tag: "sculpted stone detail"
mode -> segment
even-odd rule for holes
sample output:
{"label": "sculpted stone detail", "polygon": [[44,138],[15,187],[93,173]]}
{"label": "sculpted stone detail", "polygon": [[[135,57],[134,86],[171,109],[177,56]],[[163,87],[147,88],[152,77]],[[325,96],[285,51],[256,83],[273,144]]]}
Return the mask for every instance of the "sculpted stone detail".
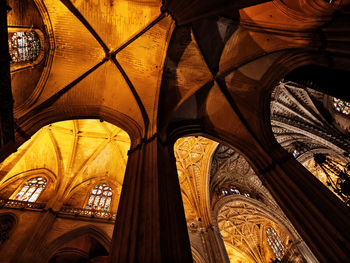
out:
{"label": "sculpted stone detail", "polygon": [[212,159],[210,174],[210,185],[211,201],[212,207],[221,198],[227,194],[240,194],[260,201],[267,205],[280,211],[278,206],[266,188],[262,184],[262,183],[243,156],[227,146],[219,145]]}
{"label": "sculpted stone detail", "polygon": [[286,246],[291,238],[290,235],[277,224],[266,217],[266,215],[254,207],[246,204],[237,205],[231,203],[227,203],[220,209],[218,217],[218,223],[220,231],[228,251],[231,262],[238,262],[242,259],[242,262],[269,262],[269,259],[274,257],[273,253],[269,247],[266,237],[266,230],[271,227],[276,231],[283,245]]}
{"label": "sculpted stone detail", "polygon": [[[335,191],[328,185],[326,176],[319,166],[313,161],[314,154],[324,154],[336,161],[344,164],[350,161],[349,155],[350,149],[350,140],[345,131],[340,129],[337,125],[335,121],[333,105],[329,103],[330,97],[324,94],[311,89],[302,85],[287,81],[281,81],[272,93],[271,108],[271,122],[272,130],[276,139],[284,149],[290,153],[312,173],[316,177],[332,191]],[[337,180],[336,176],[331,175],[332,179]]]}
{"label": "sculpted stone detail", "polygon": [[208,169],[211,155],[215,148],[217,143],[206,138],[198,136],[198,137],[191,136],[189,137],[180,138],[174,145],[174,151],[179,179],[180,183],[187,221],[202,221],[206,224],[210,224],[210,220],[208,210],[209,210],[208,206],[207,191]]}
{"label": "sculpted stone detail", "polygon": [[3,199],[4,200],[0,200],[0,208],[10,208],[23,209],[36,210],[40,210],[44,209],[46,204],[44,203],[39,203],[24,201],[15,200]]}
{"label": "sculpted stone detail", "polygon": [[76,216],[89,217],[94,218],[94,217],[98,218],[102,218],[111,220],[115,221],[116,219],[116,214],[108,211],[99,210],[85,209],[79,208],[65,207],[65,206],[61,208],[60,213],[61,214],[75,215]]}
{"label": "sculpted stone detail", "polygon": [[327,96],[321,93],[295,83],[282,81],[274,90],[272,94],[271,107],[271,126],[276,139],[288,152],[292,153],[295,149],[299,152],[298,161],[303,162],[312,157],[312,153],[321,152],[336,156],[344,159],[343,152],[350,152],[350,139],[342,133],[331,123],[328,109],[323,106],[323,101]]}

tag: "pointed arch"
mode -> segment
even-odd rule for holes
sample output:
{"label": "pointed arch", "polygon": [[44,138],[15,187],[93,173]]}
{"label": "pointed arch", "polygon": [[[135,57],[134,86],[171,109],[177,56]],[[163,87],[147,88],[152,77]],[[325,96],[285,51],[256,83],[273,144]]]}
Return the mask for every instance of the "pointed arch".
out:
{"label": "pointed arch", "polygon": [[51,257],[63,246],[73,240],[82,236],[87,235],[93,238],[103,246],[105,250],[109,253],[110,251],[111,238],[100,228],[90,224],[82,227],[77,228],[73,230],[63,234],[55,239],[53,241],[46,245],[45,249],[42,250],[42,253],[40,258],[40,262],[48,262]]}

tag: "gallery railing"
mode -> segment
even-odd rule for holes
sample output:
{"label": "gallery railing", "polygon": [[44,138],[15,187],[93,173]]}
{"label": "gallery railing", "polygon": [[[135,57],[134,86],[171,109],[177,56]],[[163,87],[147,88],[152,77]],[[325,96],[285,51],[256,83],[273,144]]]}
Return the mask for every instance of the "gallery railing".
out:
{"label": "gallery railing", "polygon": [[[114,221],[116,220],[116,214],[108,211],[102,210],[86,209],[63,206],[56,214],[59,216],[75,216],[88,218],[103,219]],[[23,210],[33,210],[37,211],[39,210],[43,211],[45,209],[46,203],[42,203],[23,201],[7,199],[0,199],[0,208],[22,209]]]}
{"label": "gallery railing", "polygon": [[6,208],[25,209],[44,209],[46,205],[45,203],[41,203],[24,201],[15,200],[7,199],[0,199],[0,208]]}
{"label": "gallery railing", "polygon": [[59,213],[60,214],[65,214],[79,216],[94,218],[99,218],[111,220],[116,220],[116,214],[112,213],[108,211],[102,210],[86,209],[70,207],[65,206],[63,207],[62,207]]}

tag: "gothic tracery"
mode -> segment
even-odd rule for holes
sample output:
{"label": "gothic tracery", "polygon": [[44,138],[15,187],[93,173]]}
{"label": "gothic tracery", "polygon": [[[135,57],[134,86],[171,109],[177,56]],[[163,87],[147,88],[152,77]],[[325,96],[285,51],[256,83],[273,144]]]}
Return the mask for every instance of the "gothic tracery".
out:
{"label": "gothic tracery", "polygon": [[[327,183],[327,178],[323,171],[316,164],[313,159],[314,154],[322,153],[327,155],[338,162],[345,163],[349,161],[348,153],[350,152],[350,141],[346,130],[341,130],[335,124],[336,119],[332,121],[331,113],[333,109],[331,103],[332,99],[326,95],[299,84],[282,80],[272,93],[271,110],[271,122],[272,130],[277,141],[285,149],[290,153],[323,183],[332,191],[335,192]],[[337,180],[336,176],[330,175],[335,181]]]}

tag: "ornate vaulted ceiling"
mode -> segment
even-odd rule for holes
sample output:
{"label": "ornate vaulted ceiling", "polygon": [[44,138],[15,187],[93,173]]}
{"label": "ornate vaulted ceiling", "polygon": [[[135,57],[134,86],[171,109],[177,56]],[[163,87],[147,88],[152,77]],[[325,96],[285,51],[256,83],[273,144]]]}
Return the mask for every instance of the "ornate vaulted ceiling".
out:
{"label": "ornate vaulted ceiling", "polygon": [[203,226],[207,226],[211,224],[210,210],[209,173],[212,153],[213,153],[218,144],[218,143],[206,138],[198,136],[198,137],[191,136],[189,137],[180,138],[174,145],[174,150],[178,174],[182,193],[182,197],[187,221],[203,221]]}
{"label": "ornate vaulted ceiling", "polygon": [[[276,231],[283,245],[288,247],[288,242],[294,242],[301,239],[266,188],[265,188],[244,157],[231,148],[200,136],[191,136],[178,139],[174,146],[176,160],[186,218],[191,232],[217,225],[221,234],[231,262],[268,262],[275,257],[267,243],[266,230],[271,227]],[[230,192],[230,187],[234,187],[240,192]],[[222,189],[228,189],[227,193],[223,194]]]}
{"label": "ornate vaulted ceiling", "polygon": [[[325,37],[321,28],[317,34],[314,29],[323,27],[337,7],[325,2],[316,7],[292,0],[280,1],[254,1],[255,7],[245,1],[227,1],[241,3],[226,10],[213,10],[215,17],[208,14],[201,16],[201,5],[210,10],[209,1],[178,1],[145,1],[123,0],[119,1],[71,0],[33,0],[34,5],[22,6],[40,14],[42,21],[27,21],[21,17],[9,19],[9,24],[39,27],[45,34],[45,59],[35,78],[27,82],[29,71],[12,72],[15,108],[14,112],[16,135],[16,144],[20,145],[43,126],[56,121],[83,117],[100,118],[119,125],[125,132],[97,121],[88,124],[90,131],[77,121],[53,124],[45,127],[12,156],[2,164],[4,180],[21,172],[37,168],[41,165],[66,181],[58,186],[63,195],[68,196],[74,184],[79,185],[99,174],[120,185],[125,168],[126,158],[122,157],[130,146],[126,140],[128,132],[133,146],[157,133],[162,135],[173,124],[197,121],[206,128],[205,132],[216,133],[234,145],[252,160],[256,158],[262,168],[269,165],[268,149],[263,143],[261,130],[267,112],[262,112],[266,103],[272,72],[277,72],[279,78],[293,67],[300,54],[303,58],[306,52],[332,52],[332,44],[326,47],[318,40]],[[209,161],[217,145],[203,137],[179,139],[175,149],[187,220],[202,220],[204,227],[210,224]],[[238,178],[229,178],[246,186],[243,175],[254,177],[249,169],[241,169],[248,172],[239,174]],[[223,163],[224,168],[237,164],[240,159],[230,155]],[[14,0],[9,4],[18,9]],[[225,7],[225,1],[217,1]],[[63,133],[71,139],[63,139]],[[245,168],[247,163],[240,162]],[[105,164],[102,168],[97,163]]]}
{"label": "ornate vaulted ceiling", "polygon": [[[216,9],[210,11],[210,1],[202,1],[195,5],[189,5],[186,1],[176,4],[172,1],[135,1],[131,0],[113,1],[49,0],[33,0],[35,4],[19,6],[9,1],[13,8],[9,13],[9,25],[35,26],[44,31],[46,38],[45,48],[46,56],[40,80],[30,82],[24,81],[24,73],[12,72],[14,96],[16,125],[21,127],[22,133],[17,133],[18,142],[24,141],[43,124],[73,117],[102,117],[112,121],[118,121],[132,137],[152,136],[156,130],[157,122],[163,128],[174,117],[178,119],[199,118],[201,104],[197,105],[197,109],[186,116],[172,115],[198,91],[205,92],[209,87],[213,96],[224,99],[223,107],[233,107],[229,92],[243,98],[256,92],[242,83],[246,82],[252,85],[261,78],[273,60],[281,57],[282,51],[300,47],[309,43],[310,39],[299,40],[276,34],[266,38],[267,34],[246,26],[269,23],[273,27],[294,27],[300,16],[289,17],[280,10],[294,8],[302,12],[300,7],[266,1],[222,1],[219,5],[215,2]],[[24,12],[39,12],[43,22],[32,22],[15,15],[20,8]],[[297,24],[302,29],[322,23],[324,19],[304,17],[303,20],[311,20],[308,24]],[[251,68],[247,64],[259,58],[260,68],[256,71],[256,65]],[[275,17],[284,18],[284,24],[272,25]],[[212,107],[208,103],[206,111],[215,117]],[[261,57],[267,54],[274,54],[266,62]],[[253,5],[260,5],[259,13]],[[245,134],[244,129],[239,129],[240,133]],[[182,25],[177,27],[175,21]],[[196,21],[200,17],[206,19]],[[216,15],[210,16],[213,11]],[[236,116],[233,110],[232,116]]]}
{"label": "ornate vaulted ceiling", "polygon": [[271,227],[276,230],[276,232],[285,247],[291,237],[289,233],[278,224],[274,222],[263,212],[256,207],[252,205],[236,202],[228,202],[220,208],[218,219],[218,225],[226,247],[231,263],[252,262],[260,262],[258,263],[270,262],[271,258],[275,258],[266,240],[266,230]]}
{"label": "ornate vaulted ceiling", "polygon": [[[1,184],[2,188],[6,187],[6,199],[16,189],[17,183],[26,180],[27,176],[31,176],[43,174],[49,177],[51,176],[58,201],[73,203],[76,201],[69,199],[73,196],[79,202],[79,206],[83,207],[84,197],[93,187],[99,183],[107,183],[112,187],[116,196],[115,200],[119,200],[122,185],[127,161],[127,152],[130,147],[130,139],[126,132],[119,128],[109,123],[96,120],[71,120],[51,124],[41,129],[29,140],[19,148],[17,152],[13,154],[1,164],[0,171],[2,179]],[[76,192],[82,194],[81,196],[75,196]]]}
{"label": "ornate vaulted ceiling", "polygon": [[340,159],[344,159],[343,152],[350,152],[350,141],[347,132],[338,128],[336,122],[340,118],[336,116],[331,117],[331,114],[336,115],[333,105],[330,102],[330,97],[322,93],[307,88],[292,82],[280,82],[273,91],[271,103],[271,122],[272,130],[277,141],[291,154],[296,148],[299,153],[298,159],[301,163],[311,158],[313,153],[324,153],[335,156]]}
{"label": "ornate vaulted ceiling", "polygon": [[[277,85],[272,94],[271,107],[271,122],[272,130],[276,139],[282,147],[292,154],[301,163],[315,176],[332,191],[335,192],[327,181],[327,177],[323,170],[314,162],[314,154],[325,154],[335,161],[344,165],[349,161],[350,144],[348,127],[349,123],[347,117],[336,111],[332,102],[332,98],[322,93],[310,89],[290,81],[282,81]],[[334,174],[330,174],[330,178],[336,183],[337,178]],[[346,202],[347,198],[336,195]]]}

